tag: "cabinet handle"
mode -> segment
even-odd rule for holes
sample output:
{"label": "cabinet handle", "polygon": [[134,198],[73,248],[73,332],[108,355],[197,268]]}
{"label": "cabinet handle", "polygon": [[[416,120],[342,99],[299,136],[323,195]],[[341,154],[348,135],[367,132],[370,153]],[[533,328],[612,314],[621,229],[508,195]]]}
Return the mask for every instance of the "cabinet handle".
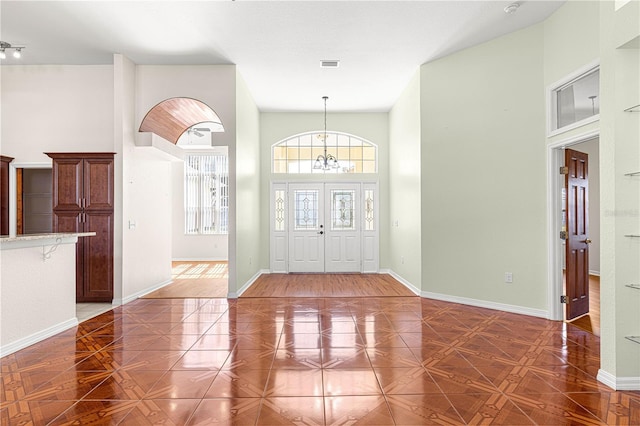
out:
{"label": "cabinet handle", "polygon": [[86,198],[83,198],[83,203],[82,207],[85,208],[86,208]]}

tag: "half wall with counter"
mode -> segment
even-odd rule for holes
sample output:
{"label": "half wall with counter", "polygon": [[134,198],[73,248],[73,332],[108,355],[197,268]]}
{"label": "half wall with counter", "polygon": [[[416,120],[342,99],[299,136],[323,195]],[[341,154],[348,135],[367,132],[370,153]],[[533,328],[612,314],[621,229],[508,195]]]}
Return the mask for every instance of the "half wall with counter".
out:
{"label": "half wall with counter", "polygon": [[5,356],[77,325],[76,310],[76,244],[79,238],[95,236],[95,231],[84,233],[65,233],[7,236],[0,237],[0,312],[2,319],[0,326],[0,356]]}

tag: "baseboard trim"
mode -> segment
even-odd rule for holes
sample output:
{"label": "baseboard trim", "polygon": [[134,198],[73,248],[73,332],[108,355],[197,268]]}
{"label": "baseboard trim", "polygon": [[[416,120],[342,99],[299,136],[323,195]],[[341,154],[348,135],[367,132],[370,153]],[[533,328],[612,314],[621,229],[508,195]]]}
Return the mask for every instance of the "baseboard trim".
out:
{"label": "baseboard trim", "polygon": [[405,279],[394,271],[390,269],[380,269],[379,272],[381,274],[388,274],[403,285],[412,292],[416,295],[419,296],[420,294],[420,290],[410,282]]}
{"label": "baseboard trim", "polygon": [[597,376],[597,380],[616,391],[636,391],[640,390],[640,377],[617,377],[601,369],[599,369]]}
{"label": "baseboard trim", "polygon": [[422,291],[420,294],[421,297],[473,306],[519,314],[548,319],[548,312],[545,310],[537,309],[514,305],[505,304],[497,302],[476,299],[437,293]]}
{"label": "baseboard trim", "polygon": [[78,321],[76,317],[70,319],[57,324],[5,345],[0,348],[0,358],[9,355],[34,344],[74,327],[78,325]]}
{"label": "baseboard trim", "polygon": [[594,276],[600,277],[600,271],[589,270],[589,275]]}
{"label": "baseboard trim", "polygon": [[173,258],[172,261],[189,262],[189,261],[198,262],[228,262],[228,258],[218,258],[214,257],[212,258]]}
{"label": "baseboard trim", "polygon": [[254,284],[257,279],[263,274],[268,274],[271,272],[267,269],[261,269],[256,272],[238,291],[234,292],[229,292],[226,298],[232,299],[236,299],[244,293],[250,286]]}
{"label": "baseboard trim", "polygon": [[130,302],[152,292],[164,287],[173,282],[170,278],[169,280],[156,284],[132,294],[127,296],[123,298],[120,304],[125,304]]}
{"label": "baseboard trim", "polygon": [[508,312],[525,315],[543,318],[547,318],[548,312],[544,310],[530,308],[519,306],[463,297],[431,292],[421,291],[414,285],[408,281],[391,269],[380,269],[379,273],[384,273],[388,274],[398,281],[415,294],[421,297],[473,306]]}

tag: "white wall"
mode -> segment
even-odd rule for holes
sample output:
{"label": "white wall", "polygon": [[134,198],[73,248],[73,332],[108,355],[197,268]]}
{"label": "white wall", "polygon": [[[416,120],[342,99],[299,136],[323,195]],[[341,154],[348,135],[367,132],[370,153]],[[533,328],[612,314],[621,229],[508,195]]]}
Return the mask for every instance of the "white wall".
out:
{"label": "white wall", "polygon": [[[564,79],[569,75],[599,59],[599,42],[600,36],[599,27],[599,2],[581,1],[568,1],[543,23],[544,31],[544,84],[545,90],[550,89],[553,84]],[[548,143],[566,139],[598,128],[600,123],[596,122],[557,135],[547,139]]]}
{"label": "white wall", "polygon": [[[640,3],[635,1],[625,4],[615,12],[613,2],[600,2],[601,111],[600,120],[601,250],[601,366],[598,378],[613,387],[640,390],[640,345],[627,340],[625,336],[640,335],[640,291],[625,287],[627,283],[640,282],[640,239],[625,237],[624,234],[640,234],[640,182],[623,174],[640,170],[640,114],[623,112],[625,108],[640,104],[640,50],[636,45],[640,37]],[[636,48],[624,48],[625,44],[634,41]]]}
{"label": "white wall", "polygon": [[[321,177],[317,175],[288,175],[271,173],[271,146],[276,143],[288,137],[301,133],[311,131],[322,131],[324,124],[324,118],[323,113],[274,113],[260,113],[260,151],[262,180],[260,189],[262,198],[261,203],[261,268],[269,269],[269,211],[270,183],[271,179],[281,181],[287,180],[291,181],[318,180],[359,180],[365,175],[325,175]],[[378,158],[380,245],[380,269],[389,268],[389,226],[389,126],[387,113],[327,113],[327,130],[349,133],[366,139],[378,146]],[[330,109],[330,99],[327,107]]]}
{"label": "white wall", "polygon": [[114,158],[114,263],[113,267],[114,287],[114,303],[122,303],[123,295],[124,259],[123,255],[124,247],[124,232],[123,219],[124,207],[123,203],[124,191],[123,178],[125,145],[129,148],[134,137],[133,123],[135,107],[135,64],[121,54],[115,54],[113,72],[114,103],[113,107],[114,127],[114,147],[116,154]]}
{"label": "white wall", "polygon": [[184,161],[176,161],[171,163],[172,173],[172,260],[228,260],[228,235],[186,235],[184,231]]}
{"label": "white wall", "polygon": [[260,114],[242,77],[238,72],[236,79],[236,114],[237,118],[236,163],[236,201],[235,205],[236,229],[236,268],[237,284],[236,288],[229,287],[231,297],[246,284],[258,273],[260,268],[261,244],[262,233],[260,227],[261,202],[260,143]]}
{"label": "white wall", "polygon": [[113,152],[113,73],[111,65],[83,66],[55,65],[38,65],[14,66],[2,65],[1,80],[2,91],[0,99],[2,103],[0,153],[13,157],[17,163],[34,162],[52,162],[43,152]]}
{"label": "white wall", "polygon": [[[171,280],[171,258],[172,224],[171,163],[168,159],[161,157],[153,148],[129,147],[125,148],[124,176],[123,225],[124,229],[123,242],[123,301],[133,298]],[[130,222],[135,223],[134,227],[129,226]]]}
{"label": "white wall", "polygon": [[[75,243],[61,244],[47,261],[43,262],[43,246],[38,246],[14,249],[5,249],[3,241],[3,249],[0,253],[0,311],[2,320],[0,324],[0,351],[2,356],[20,349],[77,324],[75,309],[75,262],[76,248]],[[52,246],[46,245],[47,251]]]}
{"label": "white wall", "polygon": [[389,114],[390,147],[389,152],[389,206],[390,211],[389,256],[388,260],[390,269],[419,290],[421,286],[422,263],[421,248],[422,241],[421,220],[422,211],[421,200],[421,144],[420,99],[420,73],[418,70]]}
{"label": "white wall", "polygon": [[136,65],[122,55],[114,55],[114,143],[117,149],[115,188],[116,195],[114,253],[114,295],[116,303],[129,301],[169,281],[171,277],[171,233],[167,231],[171,224],[171,211],[165,207],[170,205],[171,190],[170,181],[170,163],[165,157],[157,155],[154,149],[135,147],[135,138],[137,131],[135,119],[136,93]]}
{"label": "white wall", "polygon": [[[541,25],[536,25],[424,65],[421,69],[422,185],[423,292],[442,294],[506,305],[511,309],[546,316],[546,199],[545,124],[543,81],[543,37]],[[505,283],[504,272],[513,273],[513,284]]]}

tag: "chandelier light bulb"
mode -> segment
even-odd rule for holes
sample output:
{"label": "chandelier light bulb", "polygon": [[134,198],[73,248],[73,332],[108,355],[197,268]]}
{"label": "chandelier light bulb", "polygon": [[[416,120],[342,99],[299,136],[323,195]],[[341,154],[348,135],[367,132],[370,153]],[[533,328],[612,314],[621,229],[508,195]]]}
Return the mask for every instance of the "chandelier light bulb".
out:
{"label": "chandelier light bulb", "polygon": [[22,49],[18,48],[13,52],[13,57],[17,59],[21,58],[21,50]]}
{"label": "chandelier light bulb", "polygon": [[4,49],[1,49],[0,52],[0,59],[6,59],[6,54]]}

